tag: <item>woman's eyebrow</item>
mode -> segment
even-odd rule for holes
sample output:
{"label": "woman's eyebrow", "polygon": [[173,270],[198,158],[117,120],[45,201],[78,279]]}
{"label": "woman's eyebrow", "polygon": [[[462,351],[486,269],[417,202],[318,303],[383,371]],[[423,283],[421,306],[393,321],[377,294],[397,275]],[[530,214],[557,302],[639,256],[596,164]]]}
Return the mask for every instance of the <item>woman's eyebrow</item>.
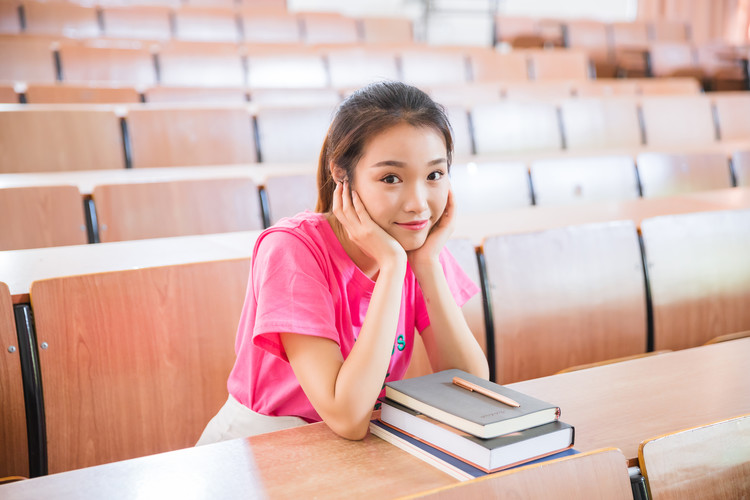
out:
{"label": "woman's eyebrow", "polygon": [[[407,163],[396,160],[384,160],[371,165],[371,167],[396,167],[403,168],[407,166]],[[440,164],[447,164],[447,158],[438,158],[428,162],[426,166],[432,166]]]}

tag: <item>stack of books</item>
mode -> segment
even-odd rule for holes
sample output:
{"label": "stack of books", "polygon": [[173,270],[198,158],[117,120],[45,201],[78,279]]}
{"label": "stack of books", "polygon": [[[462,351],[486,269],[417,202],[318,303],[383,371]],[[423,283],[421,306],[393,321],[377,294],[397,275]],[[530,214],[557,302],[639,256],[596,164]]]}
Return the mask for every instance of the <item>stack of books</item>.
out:
{"label": "stack of books", "polygon": [[386,399],[382,402],[380,419],[370,422],[371,433],[401,448],[461,480],[469,479],[516,466],[574,453],[574,427],[559,420],[560,412],[559,407],[458,370],[446,370],[429,375],[386,383]]}

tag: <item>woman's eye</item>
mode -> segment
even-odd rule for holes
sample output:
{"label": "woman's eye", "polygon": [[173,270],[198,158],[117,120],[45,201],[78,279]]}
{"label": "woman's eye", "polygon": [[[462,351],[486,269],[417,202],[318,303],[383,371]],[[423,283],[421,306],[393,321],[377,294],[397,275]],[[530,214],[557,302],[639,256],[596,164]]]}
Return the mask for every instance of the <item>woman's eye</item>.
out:
{"label": "woman's eye", "polygon": [[427,179],[431,181],[433,181],[438,180],[444,176],[444,173],[441,171],[435,171],[430,174],[429,174]]}
{"label": "woman's eye", "polygon": [[399,182],[399,180],[397,176],[393,175],[386,175],[382,180],[382,182],[389,184],[394,184]]}

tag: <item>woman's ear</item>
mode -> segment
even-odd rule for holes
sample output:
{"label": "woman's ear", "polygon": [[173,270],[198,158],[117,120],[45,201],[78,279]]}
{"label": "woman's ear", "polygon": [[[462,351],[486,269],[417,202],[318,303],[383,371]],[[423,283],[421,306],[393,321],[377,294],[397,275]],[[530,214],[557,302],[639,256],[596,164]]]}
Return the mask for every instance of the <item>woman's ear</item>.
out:
{"label": "woman's ear", "polygon": [[330,169],[331,175],[334,181],[338,183],[347,180],[346,171],[342,168],[338,166],[331,162],[330,165]]}

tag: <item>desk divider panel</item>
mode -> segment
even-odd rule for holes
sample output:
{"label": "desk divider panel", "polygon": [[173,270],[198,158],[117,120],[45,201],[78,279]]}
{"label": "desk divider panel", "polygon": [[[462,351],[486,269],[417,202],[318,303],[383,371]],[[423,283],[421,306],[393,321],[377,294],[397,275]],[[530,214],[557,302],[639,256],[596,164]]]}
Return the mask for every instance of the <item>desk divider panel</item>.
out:
{"label": "desk divider panel", "polygon": [[31,288],[44,393],[49,473],[53,473],[193,446],[207,423],[227,399],[226,380],[235,360],[234,341],[247,283],[250,261],[244,258],[57,278],[33,283]]}

